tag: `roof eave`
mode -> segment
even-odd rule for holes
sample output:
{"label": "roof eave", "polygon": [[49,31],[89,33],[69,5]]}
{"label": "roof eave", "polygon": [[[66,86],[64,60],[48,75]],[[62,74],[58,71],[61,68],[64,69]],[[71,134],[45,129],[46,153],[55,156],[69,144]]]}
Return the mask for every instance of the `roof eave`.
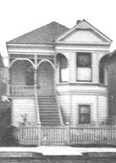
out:
{"label": "roof eave", "polygon": [[35,43],[31,44],[33,43],[29,44],[25,43],[26,44],[22,43],[17,43],[19,44],[15,43],[11,43],[7,42],[6,44],[7,46],[11,46],[16,47],[14,46],[21,47],[41,47],[39,46],[43,47],[47,46],[48,47],[53,47],[54,44],[43,43],[39,44],[41,43],[36,44],[38,43]]}

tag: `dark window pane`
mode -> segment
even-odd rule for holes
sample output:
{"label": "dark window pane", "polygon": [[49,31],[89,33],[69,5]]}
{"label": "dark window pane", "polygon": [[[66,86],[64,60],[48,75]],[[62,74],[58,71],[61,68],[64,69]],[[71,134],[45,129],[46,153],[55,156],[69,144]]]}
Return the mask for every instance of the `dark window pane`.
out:
{"label": "dark window pane", "polygon": [[89,53],[77,53],[77,67],[91,67],[91,54]]}
{"label": "dark window pane", "polygon": [[83,115],[80,115],[79,122],[81,124],[90,124],[90,116],[85,114],[81,114]]}
{"label": "dark window pane", "polygon": [[80,105],[79,108],[79,123],[82,124],[89,124],[90,122],[90,105]]}
{"label": "dark window pane", "polygon": [[80,113],[83,114],[89,114],[90,112],[90,106],[86,105],[82,105],[80,108]]}

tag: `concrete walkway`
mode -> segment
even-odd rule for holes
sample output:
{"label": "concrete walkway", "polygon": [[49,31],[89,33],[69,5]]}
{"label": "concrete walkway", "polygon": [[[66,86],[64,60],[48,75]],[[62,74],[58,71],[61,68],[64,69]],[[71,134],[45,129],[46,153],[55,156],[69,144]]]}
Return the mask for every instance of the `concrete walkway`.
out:
{"label": "concrete walkway", "polygon": [[9,152],[27,152],[40,153],[44,155],[54,156],[52,155],[59,156],[64,156],[62,155],[69,156],[79,156],[83,155],[83,153],[93,152],[102,153],[100,152],[105,153],[109,152],[114,153],[112,152],[116,153],[116,148],[90,148],[72,147],[56,146],[41,146],[37,147],[28,147],[30,148],[26,147],[0,147],[0,153],[3,152],[1,153],[6,152],[4,153]]}

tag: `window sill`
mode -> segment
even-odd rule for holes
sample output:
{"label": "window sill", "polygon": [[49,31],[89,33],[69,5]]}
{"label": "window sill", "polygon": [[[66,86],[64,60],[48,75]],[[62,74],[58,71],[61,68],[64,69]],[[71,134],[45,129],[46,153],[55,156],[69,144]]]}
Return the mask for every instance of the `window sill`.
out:
{"label": "window sill", "polygon": [[70,86],[83,85],[94,86],[107,87],[107,85],[99,83],[87,82],[76,82],[74,83],[64,82],[62,83],[57,83],[56,85],[62,86],[65,85],[72,85]]}

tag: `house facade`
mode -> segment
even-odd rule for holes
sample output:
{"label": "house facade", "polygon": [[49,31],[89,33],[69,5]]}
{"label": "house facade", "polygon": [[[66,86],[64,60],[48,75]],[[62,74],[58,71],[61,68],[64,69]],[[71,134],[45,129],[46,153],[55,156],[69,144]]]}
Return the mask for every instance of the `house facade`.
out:
{"label": "house facade", "polygon": [[7,42],[7,47],[9,58],[9,76],[8,91],[7,95],[12,99],[12,125],[17,126],[23,123],[36,124],[41,123],[42,125],[55,126],[59,126],[68,123],[72,126],[76,126],[79,124],[90,124],[99,125],[107,122],[109,114],[108,105],[107,75],[106,68],[103,63],[104,57],[109,53],[110,47],[112,41],[105,35],[85,20],[77,21],[76,25],[70,29],[56,22],[53,22],[17,38]]}

